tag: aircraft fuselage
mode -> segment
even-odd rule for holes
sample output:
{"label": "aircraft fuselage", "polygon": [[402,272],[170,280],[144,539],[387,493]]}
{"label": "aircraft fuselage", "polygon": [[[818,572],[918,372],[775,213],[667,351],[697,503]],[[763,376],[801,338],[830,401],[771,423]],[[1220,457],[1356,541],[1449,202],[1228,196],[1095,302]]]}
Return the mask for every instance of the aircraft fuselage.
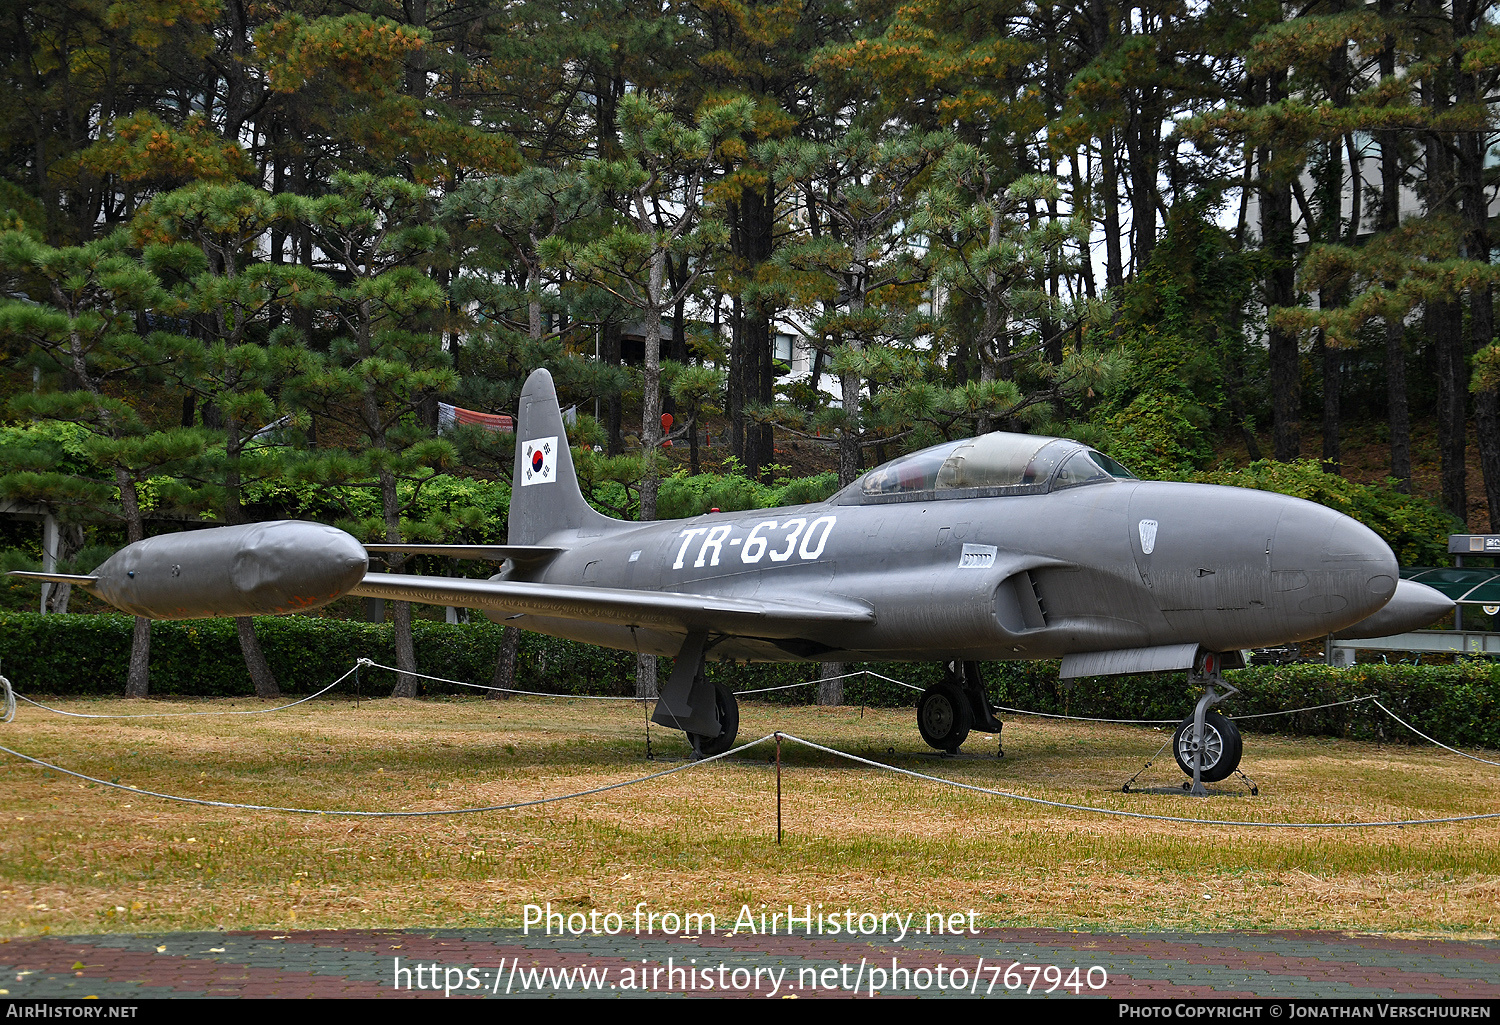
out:
{"label": "aircraft fuselage", "polygon": [[[1370,529],[1321,505],[1266,492],[1181,483],[1115,480],[1037,494],[890,500],[838,496],[826,503],[662,521],[586,537],[570,530],[539,540],[568,549],[544,567],[525,573],[510,567],[505,579],[759,599],[786,597],[871,608],[875,619],[867,624],[810,625],[797,638],[711,637],[708,658],[755,660],[925,660],[935,651],[974,660],[1055,658],[1065,654],[1194,642],[1212,650],[1248,648],[1322,636],[1371,615],[1392,597],[1398,577],[1397,560]],[[675,656],[682,634],[612,624],[491,614],[499,622],[611,647]]]}

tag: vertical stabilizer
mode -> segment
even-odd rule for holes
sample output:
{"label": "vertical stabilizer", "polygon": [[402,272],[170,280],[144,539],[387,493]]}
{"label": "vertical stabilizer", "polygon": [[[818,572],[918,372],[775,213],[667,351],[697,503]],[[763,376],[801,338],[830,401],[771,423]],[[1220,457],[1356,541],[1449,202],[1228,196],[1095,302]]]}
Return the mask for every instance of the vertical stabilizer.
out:
{"label": "vertical stabilizer", "polygon": [[595,511],[585,501],[580,490],[552,377],[545,368],[532,372],[521,393],[516,428],[516,450],[509,520],[508,542],[512,545],[536,545],[548,536],[573,531],[582,537],[597,536],[624,525]]}

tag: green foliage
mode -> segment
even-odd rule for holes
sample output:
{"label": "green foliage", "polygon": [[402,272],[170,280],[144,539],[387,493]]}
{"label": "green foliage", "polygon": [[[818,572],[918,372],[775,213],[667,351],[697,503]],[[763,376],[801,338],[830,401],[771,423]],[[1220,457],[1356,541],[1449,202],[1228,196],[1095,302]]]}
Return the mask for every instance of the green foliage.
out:
{"label": "green foliage", "polygon": [[87,429],[75,423],[60,421],[40,421],[30,423],[20,422],[0,427],[0,465],[28,469],[48,469],[80,476],[95,475],[103,479],[107,471],[94,460],[89,443],[92,436]]}
{"label": "green foliage", "polygon": [[1176,389],[1164,391],[1144,391],[1135,395],[1124,409],[1095,423],[1100,430],[1103,450],[1142,476],[1155,478],[1190,473],[1213,456],[1212,412]]}
{"label": "green foliage", "polygon": [[704,514],[714,508],[727,512],[800,504],[821,501],[837,490],[837,473],[829,472],[806,478],[777,480],[774,485],[766,485],[745,475],[741,467],[732,462],[727,473],[703,473],[693,476],[681,470],[662,481],[658,498],[660,518],[682,518]]}
{"label": "green foliage", "polygon": [[[1452,745],[1500,748],[1500,662],[1463,661],[1447,666],[1361,665],[1342,670],[1320,665],[1254,667],[1228,674],[1241,692],[1223,706],[1227,714],[1241,716],[1323,704],[1374,694],[1391,710],[1424,731]],[[123,691],[133,620],[123,615],[47,615],[0,612],[0,665],[19,691],[33,695],[112,695]],[[1183,674],[1086,678],[1064,688],[1054,662],[1004,662],[983,664],[992,702],[1031,711],[1103,717],[1178,720],[1190,713],[1198,693]],[[319,690],[349,670],[360,656],[393,665],[393,634],[390,625],[292,616],[256,618],[256,630],[283,691],[298,694]],[[253,691],[230,619],[153,624],[152,691],[161,696],[251,696]],[[635,655],[523,632],[517,660],[515,687],[549,693],[623,695],[634,693]],[[503,630],[490,622],[461,625],[417,621],[413,627],[418,663],[432,673],[471,684],[489,685],[500,648]],[[1243,730],[1395,742],[1421,742],[1368,703],[1241,722]],[[805,663],[708,663],[706,674],[738,691],[812,681],[816,666]],[[855,676],[845,681],[845,703],[883,707],[913,707],[918,691],[872,676]],[[943,671],[938,663],[849,663],[848,673],[868,669],[922,688],[938,681]],[[753,696],[752,701],[803,705],[815,700],[815,686]],[[389,693],[390,673],[364,669],[358,686],[369,696]],[[451,684],[423,681],[420,694],[475,693]],[[357,686],[352,678],[337,693],[348,695]]]}
{"label": "green foliage", "polygon": [[[107,695],[124,691],[133,619],[122,615],[41,615],[33,613],[0,613],[0,663],[16,688],[24,693]],[[348,671],[360,656],[395,665],[393,626],[320,618],[290,616],[255,618],[255,630],[282,690],[293,694],[317,691]],[[151,685],[154,695],[250,696],[254,691],[240,651],[234,621],[227,619],[153,623]],[[522,634],[516,679],[517,688],[563,693],[628,693],[634,684],[634,656],[528,633]],[[418,664],[433,673],[475,684],[490,684],[499,653],[503,629],[487,622],[457,626],[418,620],[412,626]],[[392,685],[389,672],[362,671],[363,694],[385,696]],[[428,682],[419,685],[419,693],[456,693],[464,688]],[[355,692],[352,678],[339,690],[346,695]]]}
{"label": "green foliage", "polygon": [[1201,204],[1191,202],[1173,210],[1166,233],[1140,277],[1120,290],[1120,317],[1116,329],[1130,364],[1119,387],[1094,409],[1093,424],[1102,429],[1101,448],[1143,476],[1174,476],[1204,467],[1212,457],[1217,433],[1228,425],[1230,378],[1241,378],[1248,357],[1244,338],[1238,333],[1253,276],[1248,262],[1228,234],[1210,223]]}
{"label": "green foliage", "polygon": [[1313,501],[1349,515],[1372,529],[1390,545],[1403,565],[1435,566],[1448,564],[1447,535],[1463,531],[1463,523],[1429,500],[1397,491],[1393,480],[1385,484],[1361,484],[1324,472],[1319,461],[1308,459],[1295,462],[1258,461],[1240,470],[1223,469],[1180,476],[1179,480],[1265,490]]}

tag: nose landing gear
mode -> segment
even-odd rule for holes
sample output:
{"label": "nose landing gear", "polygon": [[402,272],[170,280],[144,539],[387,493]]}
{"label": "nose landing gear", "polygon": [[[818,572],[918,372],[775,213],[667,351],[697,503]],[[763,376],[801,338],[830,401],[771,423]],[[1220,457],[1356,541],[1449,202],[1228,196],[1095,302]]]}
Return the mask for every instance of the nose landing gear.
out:
{"label": "nose landing gear", "polygon": [[1221,655],[1209,651],[1199,657],[1188,680],[1205,685],[1205,692],[1195,707],[1194,713],[1179,725],[1173,740],[1173,750],[1177,763],[1184,773],[1192,777],[1191,794],[1195,796],[1208,796],[1202,783],[1222,781],[1237,769],[1241,759],[1243,746],[1240,734],[1233,722],[1210,708],[1239,691],[1223,681]]}
{"label": "nose landing gear", "polygon": [[1218,782],[1230,776],[1238,766],[1242,755],[1242,741],[1240,733],[1231,720],[1214,711],[1207,711],[1204,716],[1202,740],[1197,739],[1195,716],[1189,716],[1178,726],[1173,742],[1173,750],[1177,763],[1185,774],[1193,776],[1197,770],[1197,778],[1204,783]]}

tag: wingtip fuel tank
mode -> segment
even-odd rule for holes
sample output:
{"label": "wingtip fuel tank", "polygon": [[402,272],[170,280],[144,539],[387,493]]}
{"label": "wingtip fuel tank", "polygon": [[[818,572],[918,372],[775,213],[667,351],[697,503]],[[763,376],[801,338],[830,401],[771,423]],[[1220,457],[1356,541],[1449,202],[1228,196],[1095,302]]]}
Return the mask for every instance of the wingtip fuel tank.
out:
{"label": "wingtip fuel tank", "polygon": [[369,565],[364,547],[350,535],[331,526],[303,521],[272,521],[154,536],[125,547],[77,584],[120,610],[146,618],[170,620],[286,614],[311,610],[337,600],[362,580]]}

